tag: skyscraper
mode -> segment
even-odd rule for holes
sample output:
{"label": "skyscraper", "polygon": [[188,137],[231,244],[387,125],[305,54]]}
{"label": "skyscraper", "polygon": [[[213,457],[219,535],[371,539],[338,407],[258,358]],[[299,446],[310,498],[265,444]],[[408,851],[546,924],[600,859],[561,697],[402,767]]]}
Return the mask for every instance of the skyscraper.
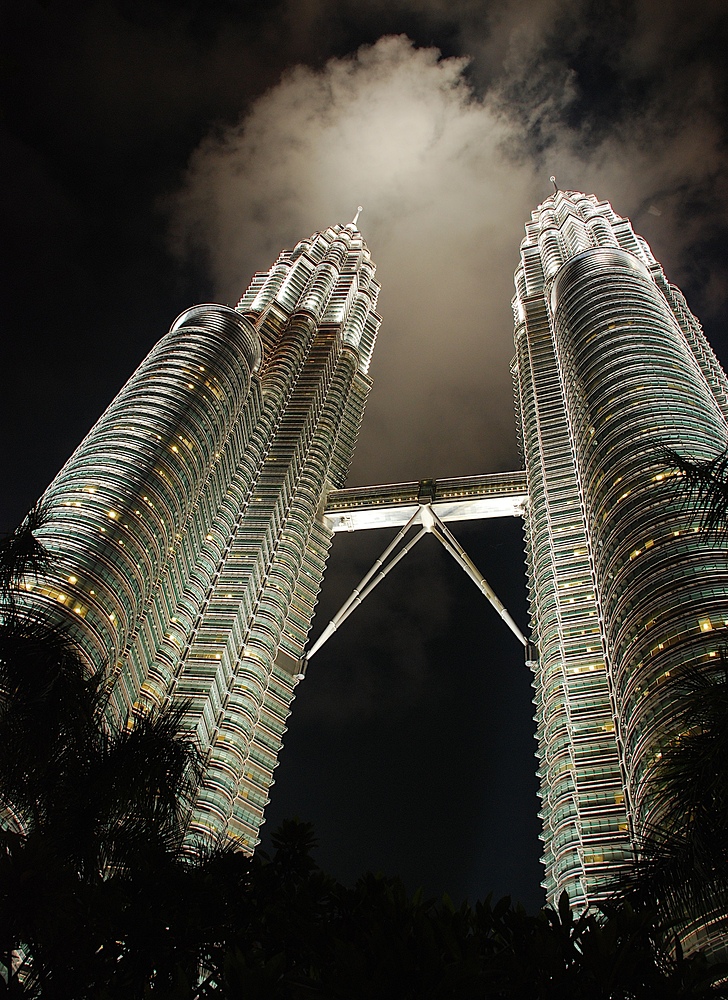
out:
{"label": "skyscraper", "polygon": [[111,708],[122,718],[183,697],[189,704],[188,722],[199,738],[207,766],[192,820],[192,834],[233,836],[254,848],[301,666],[301,660],[332,535],[322,518],[327,491],[344,484],[371,383],[367,373],[380,321],[375,309],[379,289],[370,255],[354,222],[318,233],[280,256],[270,271],[257,273],[236,308],[206,304],[184,311],[130,379],[43,495],[46,520],[37,535],[55,558],[48,575],[26,581],[22,599],[27,615],[65,628],[75,640],[90,666],[111,665]]}
{"label": "skyscraper", "polygon": [[[402,528],[326,632],[329,636],[416,540],[393,552],[411,526],[436,535],[523,640],[534,674],[546,893],[552,902],[566,889],[577,907],[599,901],[643,832],[660,818],[649,788],[650,771],[676,733],[673,688],[664,681],[680,668],[716,659],[727,626],[728,558],[699,533],[675,493],[668,448],[698,458],[713,458],[728,442],[728,382],[695,318],[631,224],[593,196],[558,190],[531,214],[516,275],[514,376],[518,431],[526,472],[343,490],[370,384],[367,372],[379,324],[374,266],[355,223],[314,234],[255,278],[236,307],[200,305],[183,313],[119,394],[43,495],[47,516],[38,536],[57,558],[47,577],[26,580],[22,600],[28,615],[63,626],[74,637],[90,666],[110,663],[112,708],[122,719],[182,696],[206,757],[206,772],[192,821],[193,835],[227,834],[254,848],[296,685],[329,545],[335,530]],[[539,657],[442,522],[524,515],[532,633]]]}
{"label": "skyscraper", "polygon": [[547,895],[553,900],[565,887],[579,905],[597,900],[648,824],[660,822],[648,779],[665,746],[676,737],[672,688],[663,682],[678,668],[710,662],[725,641],[728,564],[725,554],[701,535],[676,495],[666,448],[704,460],[722,452],[728,439],[728,382],[682,294],[668,282],[645,242],[607,203],[576,192],[556,192],[531,214],[516,275],[514,372],[519,430],[527,477],[526,543],[533,637],[541,653],[535,669],[536,713]]}

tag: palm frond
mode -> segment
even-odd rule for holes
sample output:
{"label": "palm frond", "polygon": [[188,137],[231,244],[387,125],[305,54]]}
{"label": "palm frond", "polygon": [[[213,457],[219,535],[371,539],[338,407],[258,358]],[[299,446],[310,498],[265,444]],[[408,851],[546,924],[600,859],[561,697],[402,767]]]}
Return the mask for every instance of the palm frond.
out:
{"label": "palm frond", "polygon": [[675,834],[652,826],[636,844],[636,856],[631,866],[621,874],[615,889],[615,899],[627,901],[639,908],[653,909],[658,915],[665,929],[681,929],[691,924],[708,922],[728,912],[728,834],[718,823],[699,829],[694,825]]}
{"label": "palm frond", "polygon": [[728,448],[713,459],[702,461],[695,461],[685,457],[671,449],[665,449],[663,459],[680,472],[681,476],[675,487],[676,494],[699,524],[704,531],[715,536],[723,536],[728,529]]}
{"label": "palm frond", "polygon": [[63,777],[71,764],[74,775],[81,761],[93,753],[103,731],[102,670],[91,676],[71,641],[59,630],[13,617],[0,626],[0,797],[13,813],[32,825],[41,822],[62,798],[66,782]]}
{"label": "palm frond", "polygon": [[180,704],[136,719],[134,725],[110,734],[104,752],[89,777],[89,784],[100,824],[106,835],[100,839],[104,856],[101,867],[127,866],[129,859],[160,852],[177,851],[181,847],[187,820],[202,776],[202,759],[195,738],[183,725],[186,705]]}
{"label": "palm frond", "polygon": [[47,514],[45,508],[38,504],[33,507],[24,520],[15,530],[0,540],[0,596],[11,601],[18,585],[28,574],[37,577],[47,572],[53,561],[53,556],[35,537],[34,532],[45,522]]}
{"label": "palm frond", "polygon": [[703,814],[707,823],[718,819],[728,824],[728,670],[726,658],[722,653],[711,665],[687,666],[675,672],[665,683],[671,703],[675,706],[672,723],[678,734],[662,751],[662,757],[653,769],[650,779],[653,794],[665,804],[666,823],[672,830],[697,822]]}
{"label": "palm frond", "polygon": [[670,700],[675,707],[673,721],[679,735],[664,749],[649,778],[657,821],[645,829],[636,846],[636,860],[621,874],[616,887],[616,896],[642,906],[653,907],[663,921],[679,929],[698,924],[711,924],[728,911],[728,712],[728,665],[723,655],[709,665],[683,667],[665,682],[671,687]]}

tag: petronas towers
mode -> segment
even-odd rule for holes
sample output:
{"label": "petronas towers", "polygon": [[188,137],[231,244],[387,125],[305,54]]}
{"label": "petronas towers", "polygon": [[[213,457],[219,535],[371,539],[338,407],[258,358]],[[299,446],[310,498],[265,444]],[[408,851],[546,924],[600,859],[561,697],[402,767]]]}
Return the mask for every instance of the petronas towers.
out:
{"label": "petronas towers", "polygon": [[[45,492],[47,518],[38,536],[57,559],[47,577],[26,579],[21,597],[29,616],[60,624],[73,636],[90,666],[110,663],[113,712],[129,718],[182,697],[190,705],[187,718],[205,754],[206,770],[190,826],[191,837],[229,836],[254,849],[295,688],[303,673],[308,634],[334,530],[384,501],[382,494],[341,495],[370,387],[368,370],[379,326],[375,267],[355,222],[312,235],[254,278],[236,308],[202,304],[183,313],[135,373]],[[649,793],[649,775],[665,746],[678,737],[667,677],[686,664],[699,665],[716,658],[728,621],[728,563],[723,552],[707,544],[674,496],[669,449],[702,459],[717,456],[728,442],[728,383],[695,318],[631,224],[593,196],[556,191],[530,217],[516,275],[514,376],[519,441],[526,470],[505,481],[448,481],[449,513],[437,515],[437,481],[386,488],[405,514],[376,523],[404,524],[420,506],[424,528],[449,536],[440,519],[522,513],[525,525],[535,699],[547,896],[554,900],[565,887],[578,904],[594,903],[647,826],[660,821]],[[517,508],[500,511],[493,498],[512,496]]]}

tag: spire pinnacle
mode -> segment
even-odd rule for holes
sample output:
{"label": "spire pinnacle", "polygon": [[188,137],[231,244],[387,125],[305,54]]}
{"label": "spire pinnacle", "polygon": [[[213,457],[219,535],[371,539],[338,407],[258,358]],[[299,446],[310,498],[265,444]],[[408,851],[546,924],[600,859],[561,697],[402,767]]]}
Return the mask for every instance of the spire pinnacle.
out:
{"label": "spire pinnacle", "polygon": [[356,226],[357,225],[359,216],[364,207],[358,205],[357,210],[357,211],[352,221],[352,225]]}
{"label": "spire pinnacle", "polygon": [[557,185],[556,179],[554,175],[551,175],[549,179],[553,185],[554,187],[554,194],[558,193],[559,189]]}

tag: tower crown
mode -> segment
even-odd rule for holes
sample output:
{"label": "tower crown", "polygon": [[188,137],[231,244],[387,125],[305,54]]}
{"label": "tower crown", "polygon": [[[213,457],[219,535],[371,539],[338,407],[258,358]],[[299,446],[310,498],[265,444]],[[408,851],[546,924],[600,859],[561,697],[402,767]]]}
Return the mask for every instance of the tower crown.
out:
{"label": "tower crown", "polygon": [[564,263],[576,255],[596,247],[621,249],[632,255],[648,269],[659,267],[646,241],[635,233],[629,220],[617,215],[608,201],[600,201],[593,195],[587,195],[581,192],[557,190],[535,209],[525,227],[526,235],[521,244],[521,263],[515,274],[517,298],[524,299],[540,292],[551,283]]}
{"label": "tower crown", "polygon": [[[275,330],[296,313],[305,313],[316,323],[338,327],[345,344],[357,352],[360,370],[364,373],[368,371],[380,322],[376,309],[380,286],[375,277],[376,269],[365,241],[355,225],[356,220],[345,226],[337,225],[299,242],[293,251],[282,251],[272,270],[255,275],[248,289],[237,305],[237,309],[252,320],[258,328]],[[275,344],[264,332],[263,341],[269,351]]]}

